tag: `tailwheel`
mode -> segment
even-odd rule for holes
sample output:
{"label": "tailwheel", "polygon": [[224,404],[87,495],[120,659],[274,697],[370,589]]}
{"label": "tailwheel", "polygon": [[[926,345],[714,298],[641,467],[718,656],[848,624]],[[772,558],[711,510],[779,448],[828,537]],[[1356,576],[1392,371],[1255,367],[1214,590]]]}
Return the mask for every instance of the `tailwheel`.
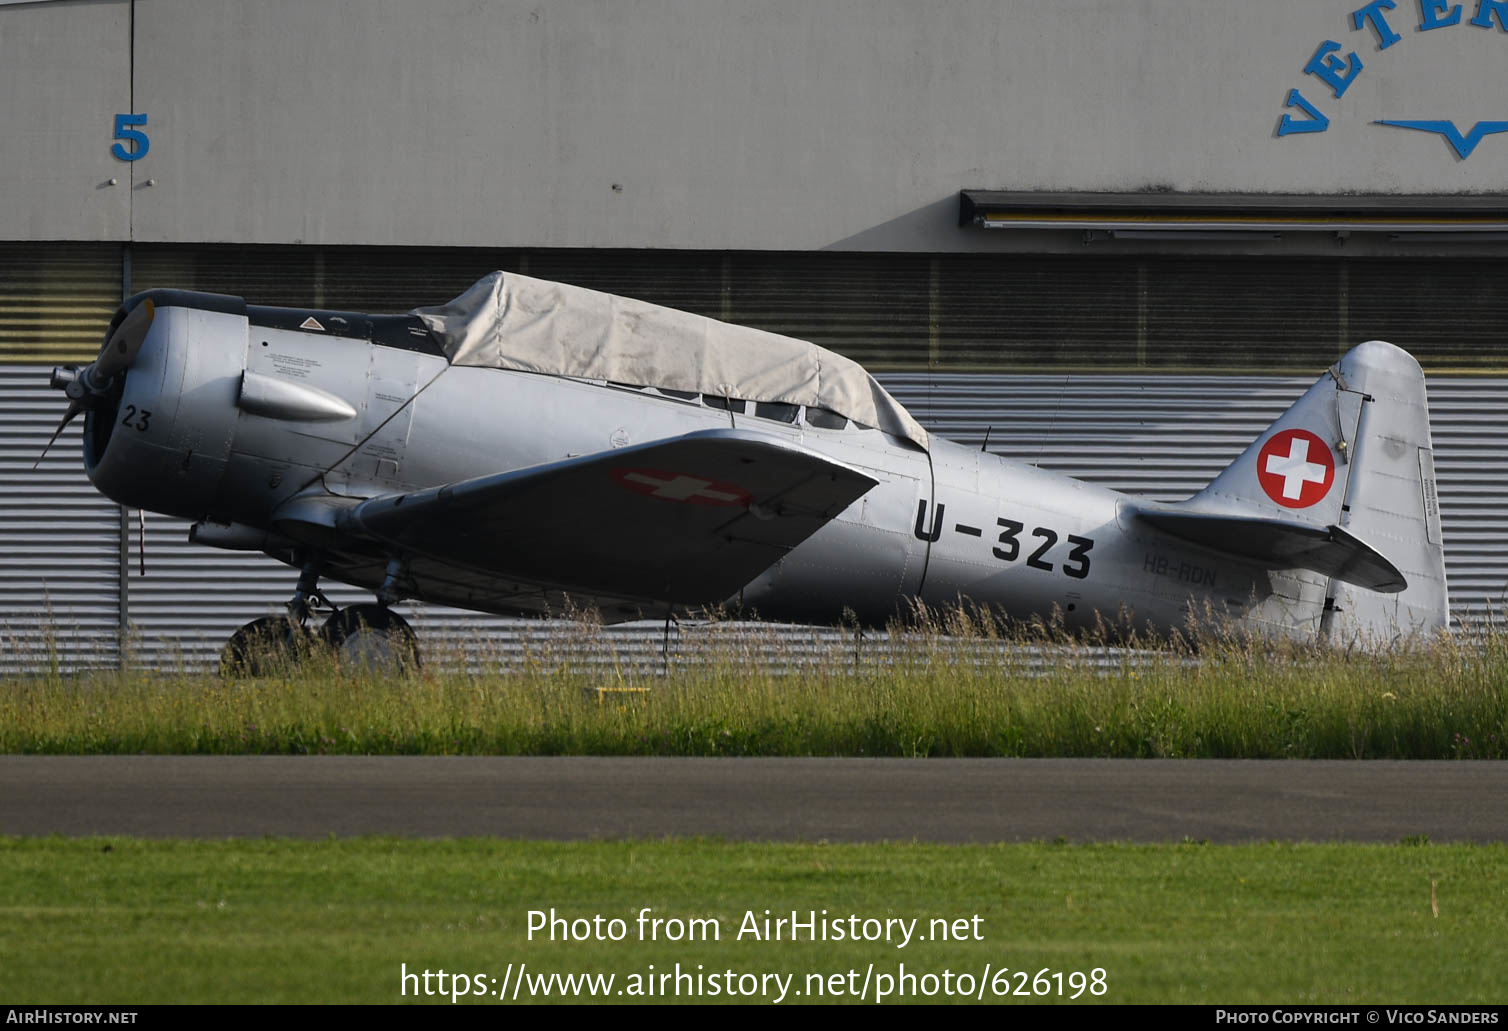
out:
{"label": "tailwheel", "polygon": [[253,620],[236,630],[222,650],[220,660],[220,674],[225,677],[245,676],[258,677],[286,671],[308,656],[312,646],[312,635],[288,615],[272,615]]}
{"label": "tailwheel", "polygon": [[331,615],[319,631],[320,639],[332,649],[343,664],[363,666],[372,671],[414,672],[420,667],[418,642],[413,630],[403,618],[385,606],[373,604],[347,606]]}

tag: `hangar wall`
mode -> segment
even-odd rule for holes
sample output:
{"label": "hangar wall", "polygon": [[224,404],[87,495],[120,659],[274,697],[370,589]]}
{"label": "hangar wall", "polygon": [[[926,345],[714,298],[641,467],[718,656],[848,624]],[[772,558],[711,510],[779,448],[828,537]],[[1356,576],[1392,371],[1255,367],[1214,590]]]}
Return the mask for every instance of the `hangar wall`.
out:
{"label": "hangar wall", "polygon": [[0,240],[125,240],[130,233],[129,167],[109,152],[115,113],[132,111],[130,5],[128,0],[90,0],[86,2],[28,4],[0,7],[0,166]]}
{"label": "hangar wall", "polygon": [[[0,164],[0,238],[390,245],[927,251],[1063,245],[959,231],[954,198],[964,188],[1148,193],[1457,194],[1508,190],[1505,136],[1488,136],[1463,160],[1440,134],[1376,124],[1380,120],[1456,119],[1462,130],[1503,114],[1494,104],[1508,47],[1508,9],[1497,0],[1462,0],[1456,20],[1410,0],[1356,19],[1362,0],[1060,0],[1051,4],[984,0],[693,0],[504,2],[372,0],[64,0],[0,7],[0,137],[27,160]],[[147,115],[148,153],[129,163],[109,155],[115,113]]]}
{"label": "hangar wall", "polygon": [[233,294],[251,303],[373,312],[401,312],[450,299],[493,270],[504,269],[627,296],[818,343],[852,357],[872,370],[1027,371],[1040,369],[1313,372],[1363,339],[1384,338],[1412,352],[1430,373],[1508,371],[1501,298],[1508,257],[1480,253],[1432,258],[1356,257],[1343,250],[1324,256],[1156,254],[957,254],[498,248],[383,248],[314,246],[0,243],[0,361],[91,361],[123,293],[159,287]]}

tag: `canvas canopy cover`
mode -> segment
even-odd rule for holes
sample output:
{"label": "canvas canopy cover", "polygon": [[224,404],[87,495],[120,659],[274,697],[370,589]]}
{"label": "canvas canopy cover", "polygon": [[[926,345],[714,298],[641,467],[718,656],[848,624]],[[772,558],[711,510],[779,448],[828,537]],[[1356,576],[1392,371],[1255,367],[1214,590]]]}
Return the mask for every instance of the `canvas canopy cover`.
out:
{"label": "canvas canopy cover", "polygon": [[692,392],[755,402],[778,402],[824,408],[928,448],[928,433],[858,363],[811,343],[631,299],[500,271],[488,274],[451,303],[412,310],[439,339],[451,365],[498,368]]}

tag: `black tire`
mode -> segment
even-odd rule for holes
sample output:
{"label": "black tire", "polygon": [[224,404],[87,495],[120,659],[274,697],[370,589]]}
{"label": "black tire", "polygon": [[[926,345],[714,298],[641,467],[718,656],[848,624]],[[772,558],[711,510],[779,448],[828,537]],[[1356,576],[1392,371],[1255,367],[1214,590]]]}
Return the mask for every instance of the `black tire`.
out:
{"label": "black tire", "polygon": [[221,651],[220,674],[224,677],[246,676],[259,677],[283,672],[301,662],[309,653],[312,642],[310,633],[286,615],[274,615],[254,620],[237,629]]}
{"label": "black tire", "polygon": [[338,661],[348,665],[363,666],[375,672],[381,671],[412,672],[420,668],[418,641],[413,631],[402,617],[388,608],[374,604],[351,605],[331,615],[319,631],[320,639],[335,652]]}

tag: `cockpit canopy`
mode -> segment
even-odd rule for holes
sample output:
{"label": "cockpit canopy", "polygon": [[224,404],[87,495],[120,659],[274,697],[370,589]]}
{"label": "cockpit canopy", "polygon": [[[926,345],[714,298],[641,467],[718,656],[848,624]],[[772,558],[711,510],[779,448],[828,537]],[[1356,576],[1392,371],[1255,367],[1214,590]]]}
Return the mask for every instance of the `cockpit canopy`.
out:
{"label": "cockpit canopy", "polygon": [[452,365],[509,369],[740,400],[756,404],[784,404],[831,411],[858,424],[875,427],[927,449],[928,433],[856,362],[811,343],[610,294],[500,271],[489,274],[449,304],[412,310],[438,339]]}

